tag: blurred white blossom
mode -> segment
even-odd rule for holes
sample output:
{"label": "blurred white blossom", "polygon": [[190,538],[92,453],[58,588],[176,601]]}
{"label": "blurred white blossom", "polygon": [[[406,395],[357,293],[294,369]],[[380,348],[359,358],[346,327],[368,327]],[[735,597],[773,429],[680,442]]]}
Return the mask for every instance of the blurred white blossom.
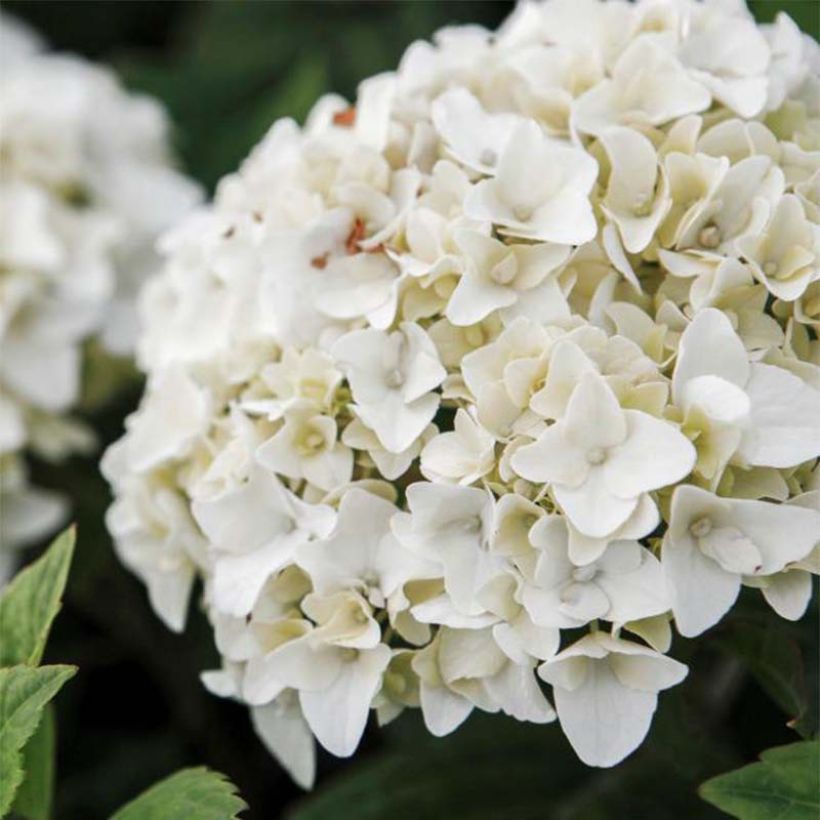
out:
{"label": "blurred white blossom", "polygon": [[0,122],[0,348],[0,395],[2,482],[2,548],[32,544],[60,523],[67,508],[53,494],[28,486],[22,461],[28,451],[50,460],[93,447],[93,435],[68,416],[81,398],[84,363],[91,340],[113,356],[132,355],[137,335],[136,296],[141,284],[161,265],[155,247],[158,235],[193,207],[201,197],[198,187],[172,167],[167,115],[155,100],[127,92],[109,70],[70,55],[48,53],[38,36],[4,13],[0,18]]}

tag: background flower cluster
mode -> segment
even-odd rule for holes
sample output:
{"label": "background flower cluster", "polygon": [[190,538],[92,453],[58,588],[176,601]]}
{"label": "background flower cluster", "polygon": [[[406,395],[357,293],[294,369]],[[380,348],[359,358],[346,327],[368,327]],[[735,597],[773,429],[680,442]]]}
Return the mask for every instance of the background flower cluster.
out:
{"label": "background flower cluster", "polygon": [[51,53],[37,35],[6,14],[0,21],[0,118],[3,124],[0,142],[0,265],[2,272],[0,311],[0,473],[2,477],[2,577],[13,559],[8,550],[34,543],[68,517],[65,500],[53,492],[29,485],[23,453],[28,449],[49,460],[64,459],[70,452],[94,450],[94,433],[69,415],[81,398],[83,358],[92,339],[111,355],[132,354],[137,332],[134,298],[142,282],[160,265],[154,247],[157,238],[200,199],[199,187],[172,168],[166,113],[155,100],[127,93],[108,70],[76,57]]}

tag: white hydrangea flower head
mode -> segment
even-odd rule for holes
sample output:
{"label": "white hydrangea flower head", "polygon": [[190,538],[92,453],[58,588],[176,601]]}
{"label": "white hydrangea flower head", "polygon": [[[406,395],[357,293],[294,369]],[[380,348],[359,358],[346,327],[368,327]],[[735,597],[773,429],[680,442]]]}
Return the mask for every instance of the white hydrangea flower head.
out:
{"label": "white hydrangea flower head", "polygon": [[476,709],[543,724],[556,719],[580,758],[591,766],[613,766],[641,745],[662,691],[683,681],[687,668],[668,656],[673,632],[696,637],[726,615],[743,586],[758,589],[778,615],[798,619],[808,604],[819,551],[820,342],[818,47],[782,15],[772,27],[757,27],[741,4],[667,0],[542,0],[521,3],[496,34],[472,27],[450,28],[409,47],[397,70],[365,81],[352,105],[333,95],[319,100],[303,127],[282,119],[218,190],[212,207],[181,224],[165,244],[166,268],[144,294],[139,359],[149,378],[144,400],[105,462],[117,497],[108,522],[123,558],[145,581],[157,612],[177,630],[197,575],[223,664],[202,677],[213,692],[246,702],[265,744],[302,786],[310,787],[315,771],[314,739],[336,756],[353,754],[373,710],[380,724],[416,708],[433,735],[451,733]]}
{"label": "white hydrangea flower head", "polygon": [[35,541],[59,524],[66,504],[52,493],[27,485],[23,461],[26,450],[50,459],[93,447],[92,435],[68,416],[80,398],[85,349],[92,340],[113,356],[132,355],[137,335],[136,294],[143,281],[161,264],[154,247],[158,236],[200,200],[199,188],[173,168],[166,114],[155,100],[127,92],[110,71],[77,57],[47,52],[37,35],[4,13],[0,17],[0,117],[3,125],[0,137],[0,383],[2,547],[15,547]]}

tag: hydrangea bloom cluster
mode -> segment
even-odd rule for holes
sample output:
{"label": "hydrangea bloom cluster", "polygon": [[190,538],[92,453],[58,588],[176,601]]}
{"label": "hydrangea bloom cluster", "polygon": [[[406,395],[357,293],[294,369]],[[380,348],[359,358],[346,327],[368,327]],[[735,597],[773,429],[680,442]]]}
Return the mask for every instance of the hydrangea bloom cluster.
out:
{"label": "hydrangea bloom cluster", "polygon": [[4,14],[0,19],[0,329],[0,467],[3,547],[12,547],[36,539],[58,524],[64,513],[62,498],[27,484],[23,453],[28,447],[50,460],[90,445],[90,433],[67,415],[79,398],[84,343],[95,337],[113,354],[131,353],[136,336],[135,293],[140,282],[160,264],[154,249],[156,237],[198,201],[199,189],[170,166],[166,115],[155,101],[126,93],[108,70],[73,57],[44,52],[37,36]]}
{"label": "hydrangea bloom cluster", "polygon": [[475,708],[537,723],[558,722],[580,758],[591,766],[614,766],[646,736],[660,692],[683,681],[688,668],[667,655],[674,632],[696,637],[723,618],[744,586],[758,588],[777,614],[795,620],[805,611],[820,562],[820,370],[816,335],[820,308],[820,52],[785,15],[760,28],[733,2],[550,0],[520,5],[496,34],[477,27],[450,28],[409,47],[397,71],[362,82],[355,105],[332,95],[319,100],[303,127],[279,120],[237,173],[221,181],[215,202],[166,237],[167,267],[146,289],[140,360],[149,377],[143,403],[103,462],[116,496],[107,520],[122,560],[145,581],[154,608],[171,628],[180,630],[197,577],[224,664],[202,676],[209,690],[247,703],[260,736],[298,782],[308,787],[314,776],[314,740],[339,757],[354,753],[372,708],[382,724],[415,707],[434,736],[453,732]]}

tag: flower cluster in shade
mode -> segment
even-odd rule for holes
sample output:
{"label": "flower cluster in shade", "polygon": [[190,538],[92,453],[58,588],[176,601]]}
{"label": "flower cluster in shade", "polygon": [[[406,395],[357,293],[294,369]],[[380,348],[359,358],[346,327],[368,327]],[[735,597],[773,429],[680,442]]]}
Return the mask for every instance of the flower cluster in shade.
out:
{"label": "flower cluster in shade", "polygon": [[166,115],[154,100],[125,92],[110,71],[76,57],[48,52],[36,35],[5,13],[0,18],[0,378],[0,538],[3,548],[30,543],[58,525],[66,512],[62,498],[28,483],[24,453],[29,450],[50,461],[92,446],[92,433],[69,415],[81,395],[84,350],[92,339],[112,355],[130,355],[137,335],[135,300],[140,283],[160,266],[155,247],[157,237],[200,201],[199,188],[171,166]]}
{"label": "flower cluster in shade", "polygon": [[434,736],[453,732],[475,708],[537,723],[557,721],[580,759],[593,766],[613,766],[641,745],[662,691],[683,681],[688,668],[669,655],[674,632],[691,639],[720,622],[745,586],[756,589],[780,617],[797,620],[806,609],[820,561],[820,345],[820,52],[785,15],[758,27],[742,5],[730,2],[552,0],[521,4],[496,33],[476,27],[449,28],[409,47],[396,71],[363,81],[354,104],[332,95],[319,100],[302,128],[280,119],[234,175],[222,179],[214,201],[167,236],[165,271],[149,283],[140,302],[146,329],[137,356],[149,379],[142,403],[102,465],[116,495],[107,520],[122,561],[144,580],[155,611],[173,629],[182,630],[196,579],[223,664],[202,677],[212,692],[248,703],[259,736],[299,783],[314,780],[315,741],[336,756],[354,753],[372,710],[381,725],[414,708]]}

